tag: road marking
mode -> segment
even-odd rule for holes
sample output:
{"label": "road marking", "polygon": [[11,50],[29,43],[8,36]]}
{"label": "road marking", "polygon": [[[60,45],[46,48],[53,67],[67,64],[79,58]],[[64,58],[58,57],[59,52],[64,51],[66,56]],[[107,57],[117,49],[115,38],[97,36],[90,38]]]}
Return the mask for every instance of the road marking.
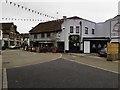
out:
{"label": "road marking", "polygon": [[78,63],[89,66],[95,68],[107,71],[118,74],[120,73],[118,72],[106,69],[96,66],[91,65],[77,61],[68,59],[66,58],[62,58],[64,59]]}
{"label": "road marking", "polygon": [[3,89],[7,89],[8,88],[7,75],[6,68],[3,68],[3,81],[2,86],[3,84]]}

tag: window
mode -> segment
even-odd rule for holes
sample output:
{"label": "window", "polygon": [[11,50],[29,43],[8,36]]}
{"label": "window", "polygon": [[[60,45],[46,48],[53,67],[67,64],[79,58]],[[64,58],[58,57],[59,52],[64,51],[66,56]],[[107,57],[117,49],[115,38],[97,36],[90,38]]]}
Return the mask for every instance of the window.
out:
{"label": "window", "polygon": [[85,27],[85,34],[88,34],[88,27]]}
{"label": "window", "polygon": [[92,29],[92,34],[96,33],[95,32],[95,29]]}
{"label": "window", "polygon": [[44,38],[45,36],[45,34],[43,32],[41,35],[41,38]]}
{"label": "window", "polygon": [[79,26],[76,26],[76,33],[79,33]]}
{"label": "window", "polygon": [[37,39],[37,34],[35,34],[34,37],[34,39]]}
{"label": "window", "polygon": [[73,26],[70,26],[70,33],[73,33]]}
{"label": "window", "polygon": [[50,33],[47,33],[47,37],[50,37]]}

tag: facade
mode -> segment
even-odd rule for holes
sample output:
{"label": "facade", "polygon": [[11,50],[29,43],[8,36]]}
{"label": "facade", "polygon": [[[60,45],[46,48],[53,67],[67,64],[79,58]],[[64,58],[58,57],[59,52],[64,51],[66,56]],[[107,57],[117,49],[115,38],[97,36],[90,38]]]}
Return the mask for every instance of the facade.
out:
{"label": "facade", "polygon": [[[118,23],[119,19],[119,15],[117,15],[117,16],[104,22],[97,23],[81,18],[76,16],[67,18],[67,17],[64,16],[63,19],[62,19],[40,23],[31,30],[29,31],[30,35],[30,46],[35,47],[44,47],[44,46],[48,48],[55,46],[57,47],[58,51],[71,52],[79,52],[90,53],[94,53],[98,52],[99,49],[106,47],[108,42],[112,42],[118,40],[119,40],[120,36],[119,38],[120,35],[118,34],[119,30],[116,31],[116,34],[115,33],[115,29],[114,30],[111,28],[117,28],[116,27],[116,22],[118,27],[119,26]],[[117,34],[117,38],[115,35]]]}
{"label": "facade", "polygon": [[57,47],[58,51],[71,52],[81,52],[90,53],[90,49],[89,51],[87,50],[91,47],[87,48],[89,43],[90,44],[90,40],[94,39],[95,36],[96,38],[96,23],[82,18],[80,18],[76,16],[68,18],[67,19],[64,15],[63,19],[52,21],[41,23],[40,23],[31,30],[29,31],[30,35],[30,45],[33,47],[43,47],[45,46],[50,49],[50,48],[54,46]]}
{"label": "facade", "polygon": [[21,41],[20,40],[20,35],[18,31],[17,30],[17,26],[12,23],[2,23],[2,27],[3,41],[4,47],[7,48],[10,46],[15,46],[13,45],[17,46],[20,46]]}
{"label": "facade", "polygon": [[60,31],[62,31],[61,26],[63,22],[63,20],[58,20],[60,21],[51,21],[43,23],[40,23],[31,30],[29,31],[30,45],[32,47],[40,47],[41,48],[46,47],[48,50],[49,52],[52,46],[53,47],[57,46],[57,36]]}

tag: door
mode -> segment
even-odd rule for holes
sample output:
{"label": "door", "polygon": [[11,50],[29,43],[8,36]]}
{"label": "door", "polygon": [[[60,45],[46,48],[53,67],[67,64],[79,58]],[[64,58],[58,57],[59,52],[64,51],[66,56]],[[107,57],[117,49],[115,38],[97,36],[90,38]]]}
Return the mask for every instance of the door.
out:
{"label": "door", "polygon": [[90,53],[90,41],[84,41],[84,53]]}

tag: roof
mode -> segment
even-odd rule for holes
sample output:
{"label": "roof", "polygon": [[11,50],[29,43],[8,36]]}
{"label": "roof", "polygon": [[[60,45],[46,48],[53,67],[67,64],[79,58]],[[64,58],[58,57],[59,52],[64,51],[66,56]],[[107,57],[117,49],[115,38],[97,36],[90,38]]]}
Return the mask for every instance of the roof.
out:
{"label": "roof", "polygon": [[11,27],[13,24],[14,23],[1,23],[2,25],[2,29],[3,33],[9,33],[9,31]]}
{"label": "roof", "polygon": [[81,18],[77,16],[72,16],[74,17],[65,18],[51,21],[40,23],[34,27],[34,28],[29,31],[29,33],[36,33],[49,32],[53,32],[61,30],[61,25],[64,21],[64,19],[78,19],[85,20],[90,22],[95,23],[95,22],[90,21],[86,19]]}
{"label": "roof", "polygon": [[61,19],[57,20],[51,21],[40,23],[31,30],[28,32],[32,33],[36,33],[49,32],[53,32],[61,30],[61,24],[63,23],[63,19]]}
{"label": "roof", "polygon": [[77,16],[73,16],[73,17],[66,18],[69,19],[84,19]]}
{"label": "roof", "polygon": [[22,38],[29,38],[29,33],[22,33],[20,34]]}
{"label": "roof", "polygon": [[16,24],[15,26],[13,22],[9,22],[11,23],[0,23],[2,26],[2,30],[5,35],[6,32],[6,34],[10,33],[10,28],[11,30],[12,25],[14,25],[15,32],[18,34],[20,33],[16,30],[17,28]]}
{"label": "roof", "polygon": [[81,18],[77,16],[72,16],[74,17],[65,18],[68,19],[79,19],[91,22],[91,23],[95,23],[95,22],[85,19]]}

